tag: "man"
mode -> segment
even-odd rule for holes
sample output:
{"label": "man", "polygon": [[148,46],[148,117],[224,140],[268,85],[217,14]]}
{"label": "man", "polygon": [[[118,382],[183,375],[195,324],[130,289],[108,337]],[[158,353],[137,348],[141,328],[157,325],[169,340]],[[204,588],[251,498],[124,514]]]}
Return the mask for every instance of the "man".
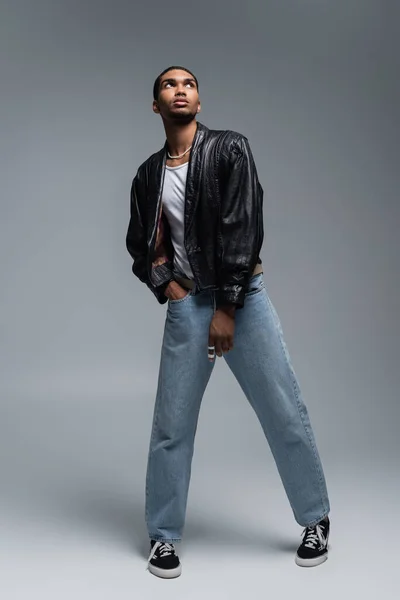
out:
{"label": "man", "polygon": [[280,321],[267,293],[259,254],[263,240],[263,193],[247,138],[237,132],[210,130],[195,119],[201,108],[197,78],[184,67],[171,66],[160,74],[154,85],[153,111],[161,116],[166,134],[165,146],[139,166],[131,188],[131,216],[127,234],[127,248],[133,259],[132,271],[154,294],[161,305],[168,302],[146,477],[146,520],[150,540],[149,571],[157,576],[169,578],[181,575],[181,566],[174,544],[182,539],[196,429],[201,401],[217,357],[224,357],[256,413],[269,444],[296,521],[303,527],[302,540],[295,558],[297,565],[314,567],[327,559],[330,508],[324,475],[307,412],[283,337]]}

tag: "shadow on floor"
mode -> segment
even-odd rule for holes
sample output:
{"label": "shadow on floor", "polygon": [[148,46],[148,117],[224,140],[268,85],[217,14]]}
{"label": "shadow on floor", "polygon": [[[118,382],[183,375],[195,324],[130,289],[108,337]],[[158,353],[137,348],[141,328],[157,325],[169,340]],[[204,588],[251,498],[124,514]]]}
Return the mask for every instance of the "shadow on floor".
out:
{"label": "shadow on floor", "polygon": [[298,546],[298,541],[295,537],[289,538],[283,534],[277,533],[275,528],[268,532],[268,523],[264,527],[264,531],[258,532],[247,529],[245,523],[240,527],[235,523],[227,519],[217,519],[203,515],[196,515],[188,517],[185,528],[184,536],[185,547],[191,547],[197,544],[210,544],[214,547],[237,547],[253,549],[267,553],[292,553],[296,551]]}
{"label": "shadow on floor", "polygon": [[[145,510],[143,500],[138,498],[104,492],[82,492],[72,501],[65,502],[62,506],[58,504],[58,519],[67,521],[70,526],[125,546],[128,551],[147,557],[149,550],[149,543],[145,521]],[[268,533],[268,525],[265,526],[265,531],[257,532],[246,529],[246,524],[240,527],[232,521],[219,519],[212,515],[191,513],[187,516],[183,539],[182,549],[192,547],[198,544],[210,544],[215,547],[239,546],[243,548],[256,549],[266,553],[285,552],[294,552],[297,548],[299,539],[285,537],[285,534],[277,533],[275,528]]]}
{"label": "shadow on floor", "polygon": [[[35,517],[46,522],[46,526],[65,528],[99,541],[103,544],[110,543],[142,557],[148,557],[149,543],[145,521],[145,511],[143,498],[131,492],[106,489],[106,486],[96,486],[97,489],[88,490],[75,488],[74,492],[69,488],[62,493],[60,489],[54,494],[49,490],[26,509],[26,516],[35,513]],[[210,545],[214,548],[239,547],[268,553],[295,552],[299,542],[295,536],[290,538],[284,533],[277,532],[275,526],[268,531],[268,522],[264,527],[264,531],[259,532],[246,528],[246,522],[240,526],[232,520],[211,514],[199,513],[194,509],[188,510],[182,546],[179,545],[179,553],[184,554],[186,548],[192,548],[198,545]],[[23,518],[24,506],[20,506],[18,511]]]}

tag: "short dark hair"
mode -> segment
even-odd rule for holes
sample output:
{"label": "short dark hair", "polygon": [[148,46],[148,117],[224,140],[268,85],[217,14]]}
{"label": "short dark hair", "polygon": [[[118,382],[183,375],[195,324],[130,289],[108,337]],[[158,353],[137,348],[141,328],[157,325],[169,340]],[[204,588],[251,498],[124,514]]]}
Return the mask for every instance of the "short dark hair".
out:
{"label": "short dark hair", "polygon": [[180,66],[170,66],[161,73],[160,74],[156,79],[154,83],[153,90],[153,96],[154,100],[158,100],[158,97],[160,89],[160,84],[162,76],[169,71],[174,70],[182,70],[190,74],[194,79],[196,83],[197,89],[199,88],[198,81],[196,77],[191,71],[184,67]]}

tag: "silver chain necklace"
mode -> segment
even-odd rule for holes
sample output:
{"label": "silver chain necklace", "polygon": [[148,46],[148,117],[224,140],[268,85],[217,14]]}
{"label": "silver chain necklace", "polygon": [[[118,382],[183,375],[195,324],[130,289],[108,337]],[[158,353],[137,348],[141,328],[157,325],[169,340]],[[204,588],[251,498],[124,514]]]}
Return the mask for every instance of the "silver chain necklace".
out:
{"label": "silver chain necklace", "polygon": [[179,159],[186,155],[189,151],[191,149],[192,145],[185,151],[185,152],[178,156],[172,156],[167,150],[168,157],[171,159]]}

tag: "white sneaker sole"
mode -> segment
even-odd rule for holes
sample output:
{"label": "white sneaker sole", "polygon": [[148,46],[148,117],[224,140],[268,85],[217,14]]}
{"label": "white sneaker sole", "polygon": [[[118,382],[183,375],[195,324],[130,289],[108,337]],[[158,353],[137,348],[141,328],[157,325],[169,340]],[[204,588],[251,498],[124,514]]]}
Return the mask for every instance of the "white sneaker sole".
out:
{"label": "white sneaker sole", "polygon": [[311,559],[304,559],[300,558],[296,553],[295,557],[295,561],[298,566],[305,567],[314,567],[319,565],[325,562],[328,558],[328,553],[326,553],[321,556]]}
{"label": "white sneaker sole", "polygon": [[173,569],[163,569],[155,566],[150,563],[148,563],[148,570],[154,575],[158,577],[167,579],[179,577],[180,576],[182,571],[182,567],[180,563],[178,567],[177,567]]}

